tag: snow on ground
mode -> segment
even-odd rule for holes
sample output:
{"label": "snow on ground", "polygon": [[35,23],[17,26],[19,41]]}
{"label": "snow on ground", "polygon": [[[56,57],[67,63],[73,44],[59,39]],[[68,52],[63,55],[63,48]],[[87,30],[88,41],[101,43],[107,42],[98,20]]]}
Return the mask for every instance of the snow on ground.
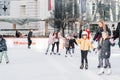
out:
{"label": "snow on ground", "polygon": [[[81,59],[79,47],[76,47],[75,52],[75,53],[72,58],[70,56],[66,58],[65,57],[65,51],[64,49],[60,49],[61,56],[57,55],[44,55],[45,49],[47,46],[40,46],[40,48],[42,47],[43,50],[42,50],[38,48],[34,48],[28,49],[24,47],[25,48],[20,47],[16,47],[12,48],[8,47],[8,53],[10,61],[10,63],[6,65],[3,59],[3,63],[0,64],[0,80],[120,80],[120,63],[119,65],[120,57],[120,50],[117,45],[114,47],[112,47],[112,55],[110,61],[112,65],[112,73],[111,75],[107,75],[106,73],[103,75],[97,75],[98,70],[97,67],[97,54],[94,54],[94,52],[90,53],[89,53],[88,57],[89,65],[89,69],[87,70],[80,70],[80,61]],[[44,45],[44,42],[43,43]]]}

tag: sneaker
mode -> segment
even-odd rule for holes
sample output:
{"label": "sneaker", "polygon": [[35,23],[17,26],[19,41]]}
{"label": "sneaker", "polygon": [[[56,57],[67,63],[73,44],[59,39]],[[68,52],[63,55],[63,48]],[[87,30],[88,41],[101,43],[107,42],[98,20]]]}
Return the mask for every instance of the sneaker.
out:
{"label": "sneaker", "polygon": [[104,68],[100,68],[100,72],[99,70],[98,75],[100,75],[104,74]]}
{"label": "sneaker", "polygon": [[110,75],[112,72],[113,71],[109,68],[107,71],[107,75]]}
{"label": "sneaker", "polygon": [[86,64],[85,67],[85,69],[88,69],[88,64]]}
{"label": "sneaker", "polygon": [[84,67],[84,65],[82,65],[81,64],[80,69],[83,69]]}

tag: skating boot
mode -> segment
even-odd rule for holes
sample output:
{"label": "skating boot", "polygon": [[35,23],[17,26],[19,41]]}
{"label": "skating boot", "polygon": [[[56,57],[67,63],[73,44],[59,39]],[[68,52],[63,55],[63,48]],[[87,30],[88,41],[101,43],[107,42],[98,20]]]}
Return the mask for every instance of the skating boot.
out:
{"label": "skating boot", "polygon": [[107,75],[109,75],[113,72],[112,71],[109,67],[107,70]]}
{"label": "skating boot", "polygon": [[88,69],[88,64],[86,64],[85,67],[85,69]]}
{"label": "skating boot", "polygon": [[97,68],[100,68],[100,65],[98,65]]}
{"label": "skating boot", "polygon": [[82,65],[81,64],[80,69],[83,69],[84,67],[84,65]]}
{"label": "skating boot", "polygon": [[100,75],[104,74],[104,68],[100,68],[100,72],[99,70],[98,75]]}

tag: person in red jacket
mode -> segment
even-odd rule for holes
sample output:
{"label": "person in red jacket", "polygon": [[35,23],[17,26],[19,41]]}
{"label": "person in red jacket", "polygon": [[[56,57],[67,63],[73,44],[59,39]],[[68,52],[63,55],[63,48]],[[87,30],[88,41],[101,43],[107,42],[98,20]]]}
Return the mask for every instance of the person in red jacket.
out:
{"label": "person in red jacket", "polygon": [[88,34],[88,39],[90,39],[90,35],[91,35],[89,28],[87,28],[86,31]]}

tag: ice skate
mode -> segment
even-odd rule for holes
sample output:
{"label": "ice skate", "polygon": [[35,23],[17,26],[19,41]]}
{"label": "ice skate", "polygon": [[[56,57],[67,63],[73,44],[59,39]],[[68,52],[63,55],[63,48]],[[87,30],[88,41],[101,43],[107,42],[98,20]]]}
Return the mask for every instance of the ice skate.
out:
{"label": "ice skate", "polygon": [[44,54],[47,55],[47,52]]}
{"label": "ice skate", "polygon": [[100,68],[100,72],[99,70],[98,75],[100,75],[104,74],[104,68]]}
{"label": "ice skate", "polygon": [[100,68],[100,65],[98,65],[97,68]]}
{"label": "ice skate", "polygon": [[82,65],[81,64],[80,69],[83,69],[84,67],[84,65]]}
{"label": "ice skate", "polygon": [[8,64],[10,62],[8,61],[5,63]]}
{"label": "ice skate", "polygon": [[112,71],[109,67],[109,69],[107,69],[107,75],[109,75],[113,72]]}

